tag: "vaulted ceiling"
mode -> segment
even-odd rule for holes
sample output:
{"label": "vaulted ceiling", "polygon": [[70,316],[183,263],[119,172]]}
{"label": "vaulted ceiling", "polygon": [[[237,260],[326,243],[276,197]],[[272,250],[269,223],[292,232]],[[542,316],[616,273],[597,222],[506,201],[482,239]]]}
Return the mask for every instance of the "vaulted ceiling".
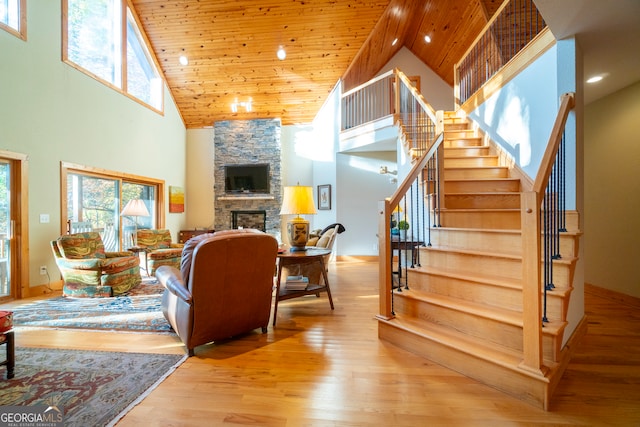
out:
{"label": "vaulted ceiling", "polygon": [[[453,66],[462,56],[500,4],[500,0],[153,0],[131,0],[134,8],[151,45],[187,128],[209,127],[216,121],[236,119],[280,118],[285,125],[311,122],[337,82],[342,78],[347,89],[371,79],[404,46],[447,82],[453,85]],[[250,113],[241,107],[233,113],[230,104],[250,101]],[[280,61],[275,55],[280,46],[286,50],[286,58]],[[188,56],[189,65],[181,65],[178,58],[182,55]],[[430,43],[425,42],[425,36],[432,38]]]}

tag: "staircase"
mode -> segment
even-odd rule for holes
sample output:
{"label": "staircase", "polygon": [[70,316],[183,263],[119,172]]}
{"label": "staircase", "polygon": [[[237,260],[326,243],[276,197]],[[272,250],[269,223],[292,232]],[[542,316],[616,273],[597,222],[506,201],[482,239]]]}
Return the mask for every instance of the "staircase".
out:
{"label": "staircase", "polygon": [[546,410],[551,396],[569,360],[571,345],[563,346],[569,302],[577,257],[579,232],[575,215],[569,217],[566,231],[560,238],[561,258],[553,261],[553,291],[547,293],[547,320],[543,329],[543,372],[533,372],[523,367],[523,324],[522,247],[520,197],[522,186],[520,179],[510,177],[509,168],[500,164],[494,149],[467,122],[450,113],[444,113],[444,192],[440,218],[441,227],[431,228],[431,246],[419,248],[419,265],[408,270],[408,289],[393,293],[394,318],[380,320],[379,331],[380,338]]}

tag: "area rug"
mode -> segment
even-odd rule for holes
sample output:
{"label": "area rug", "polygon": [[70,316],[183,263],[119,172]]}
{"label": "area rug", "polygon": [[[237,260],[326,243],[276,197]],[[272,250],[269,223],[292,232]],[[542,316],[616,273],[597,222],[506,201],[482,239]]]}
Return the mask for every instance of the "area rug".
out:
{"label": "area rug", "polygon": [[[15,378],[8,380],[0,380],[0,413],[15,405],[26,407],[41,405],[61,412],[65,426],[100,426],[113,425],[167,377],[187,358],[183,355],[151,354],[32,348],[18,348],[16,350]],[[0,374],[4,376],[4,370],[0,368]]]}
{"label": "area rug", "polygon": [[156,279],[147,277],[143,279],[143,283],[126,294],[110,298],[75,298],[55,297],[18,306],[11,309],[14,313],[13,320],[14,327],[61,328],[65,329],[107,331],[136,332],[163,333],[172,333],[171,327],[164,317],[161,310],[161,299],[164,288]]}

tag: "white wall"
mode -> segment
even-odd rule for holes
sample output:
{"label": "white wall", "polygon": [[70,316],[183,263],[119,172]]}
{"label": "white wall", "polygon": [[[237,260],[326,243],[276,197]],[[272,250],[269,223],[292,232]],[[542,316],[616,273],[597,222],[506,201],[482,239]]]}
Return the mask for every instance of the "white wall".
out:
{"label": "white wall", "polygon": [[432,70],[416,57],[410,50],[403,46],[393,58],[383,67],[378,75],[382,74],[394,68],[398,69],[408,76],[420,76],[420,83],[421,93],[429,104],[436,110],[450,111],[454,109],[455,104],[453,88],[443,80]]}
{"label": "white wall", "polygon": [[551,131],[558,108],[556,47],[554,46],[540,57],[469,115],[491,138],[508,152],[529,177],[535,177]]}
{"label": "white wall", "polygon": [[214,186],[215,182],[214,173],[214,131],[212,127],[201,129],[187,129],[187,142],[186,146],[187,154],[187,164],[185,198],[186,228],[191,229],[212,229],[215,221],[214,204]]}
{"label": "white wall", "polygon": [[[54,281],[59,277],[48,242],[60,236],[60,165],[61,161],[164,180],[167,185],[185,186],[185,128],[169,93],[165,93],[165,115],[160,115],[61,62],[61,1],[27,1],[28,41],[23,41],[4,31],[0,31],[0,51],[3,57],[0,64],[0,149],[28,155],[28,176],[29,266],[30,286],[46,283],[46,276],[39,275],[38,266],[46,265]],[[185,214],[166,214],[166,226],[172,230],[174,238],[185,221]],[[50,215],[50,223],[39,224],[39,216],[42,212]]]}
{"label": "white wall", "polygon": [[640,297],[640,275],[637,264],[640,259],[640,194],[638,190],[640,186],[640,81],[632,85],[588,105],[585,109],[585,238],[585,282],[636,297]]}

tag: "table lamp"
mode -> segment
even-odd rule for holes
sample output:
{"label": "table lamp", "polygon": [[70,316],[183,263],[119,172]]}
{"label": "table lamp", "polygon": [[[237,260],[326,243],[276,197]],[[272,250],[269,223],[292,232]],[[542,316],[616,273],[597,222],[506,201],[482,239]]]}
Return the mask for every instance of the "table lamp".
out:
{"label": "table lamp", "polygon": [[280,215],[298,215],[287,222],[287,233],[289,242],[291,246],[290,251],[304,251],[309,235],[309,221],[300,217],[300,215],[309,214],[317,214],[314,203],[312,187],[296,185],[297,186],[288,186],[284,188],[283,202]]}
{"label": "table lamp", "polygon": [[143,200],[139,199],[131,199],[125,206],[122,211],[120,215],[125,216],[134,217],[134,222],[135,230],[132,241],[133,245],[136,246],[137,244],[137,217],[142,216],[150,216],[149,212]]}

